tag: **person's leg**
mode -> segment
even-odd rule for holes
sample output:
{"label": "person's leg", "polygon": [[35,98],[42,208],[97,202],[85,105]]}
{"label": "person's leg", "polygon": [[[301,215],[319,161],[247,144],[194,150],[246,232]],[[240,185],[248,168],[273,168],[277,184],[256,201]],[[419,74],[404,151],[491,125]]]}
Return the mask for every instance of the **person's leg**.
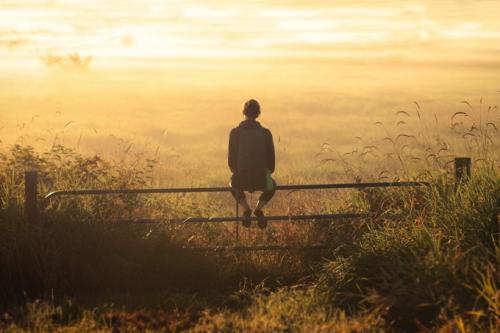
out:
{"label": "person's leg", "polygon": [[243,209],[242,217],[243,217],[242,225],[247,228],[251,226],[251,214],[252,212],[246,198],[244,191],[235,187],[234,185],[234,181],[232,181],[231,184],[231,193],[237,202]]}
{"label": "person's leg", "polygon": [[245,194],[243,190],[240,189],[242,188],[241,176],[237,176],[236,174],[233,174],[231,178],[230,187],[231,185],[231,193],[237,202],[243,209],[244,211],[249,210],[250,210],[250,208],[247,202]]}
{"label": "person's leg", "polygon": [[244,191],[238,189],[232,188],[231,191],[231,193],[240,206],[242,207],[244,211],[251,210],[246,198]]}
{"label": "person's leg", "polygon": [[257,205],[255,210],[262,210],[266,204],[270,201],[275,194],[276,192],[276,183],[273,179],[274,186],[272,190],[268,190],[264,191],[263,192],[259,198]]}
{"label": "person's leg", "polygon": [[258,224],[259,228],[263,229],[267,227],[267,221],[262,210],[262,209],[271,199],[274,195],[276,191],[276,184],[274,180],[273,181],[274,185],[272,190],[268,190],[264,191],[263,192],[259,198],[257,205],[254,211],[254,215],[256,216],[258,220]]}

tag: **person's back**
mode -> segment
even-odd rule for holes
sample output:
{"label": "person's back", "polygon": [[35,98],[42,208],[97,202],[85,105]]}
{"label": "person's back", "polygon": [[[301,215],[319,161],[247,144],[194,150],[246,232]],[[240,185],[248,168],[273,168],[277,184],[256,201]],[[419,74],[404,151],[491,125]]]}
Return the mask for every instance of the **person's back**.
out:
{"label": "person's back", "polygon": [[275,165],[274,154],[274,149],[271,132],[263,127],[256,121],[252,119],[247,119],[231,131],[230,137],[229,154],[229,165],[233,174],[234,185],[243,190],[248,191],[265,190],[265,177],[268,172],[274,172]]}
{"label": "person's back", "polygon": [[265,171],[267,168],[267,152],[268,132],[257,122],[253,120],[246,120],[240,124],[237,129],[238,152],[237,157],[237,168],[238,172],[253,171]]}
{"label": "person's back", "polygon": [[276,185],[270,175],[274,172],[275,166],[275,157],[274,146],[271,132],[267,129],[261,126],[256,120],[260,113],[260,106],[256,100],[251,100],[246,102],[243,112],[246,119],[231,131],[229,142],[228,163],[233,175],[231,179],[232,192],[235,198],[244,209],[243,215],[245,219],[243,224],[250,227],[250,219],[251,211],[246,199],[243,191],[263,191],[254,213],[258,217],[260,227],[264,227],[268,224],[263,215],[262,209],[274,194]]}

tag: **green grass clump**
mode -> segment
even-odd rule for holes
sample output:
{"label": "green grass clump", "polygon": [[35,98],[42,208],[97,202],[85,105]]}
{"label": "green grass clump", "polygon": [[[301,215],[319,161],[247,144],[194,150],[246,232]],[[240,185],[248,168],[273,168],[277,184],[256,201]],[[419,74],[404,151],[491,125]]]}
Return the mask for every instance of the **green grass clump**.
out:
{"label": "green grass clump", "polygon": [[376,312],[353,315],[347,315],[345,311],[333,307],[333,305],[326,301],[326,297],[320,294],[313,288],[296,288],[284,288],[272,293],[259,293],[253,296],[252,305],[240,312],[226,311],[214,313],[204,312],[196,324],[188,332],[326,332],[384,332],[385,321]]}
{"label": "green grass clump", "polygon": [[[277,281],[296,281],[311,269],[302,263],[308,255],[300,253],[290,254],[275,253],[264,257],[254,254],[213,253],[195,252],[183,248],[195,245],[214,245],[234,242],[232,229],[224,225],[196,226],[170,223],[165,217],[211,216],[221,204],[208,202],[204,208],[198,207],[191,197],[181,196],[172,198],[139,196],[110,196],[74,198],[47,201],[42,198],[43,194],[55,189],[80,188],[131,188],[148,186],[151,174],[151,161],[131,166],[105,161],[98,157],[85,158],[69,149],[57,145],[45,153],[39,153],[30,147],[15,145],[7,153],[0,156],[1,207],[0,212],[0,277],[0,297],[7,302],[51,296],[130,292],[142,293],[161,292],[177,288],[194,292],[213,289],[234,290],[243,278],[259,281],[271,277]],[[26,223],[23,207],[24,170],[39,170],[40,222],[34,225]],[[151,210],[163,214],[164,222],[154,226],[123,225],[116,221],[148,214]]]}
{"label": "green grass clump", "polygon": [[348,309],[360,307],[380,311],[398,327],[418,329],[435,325],[443,318],[448,318],[457,314],[474,313],[478,320],[492,331],[498,320],[498,299],[500,295],[493,277],[497,274],[498,252],[498,232],[497,209],[500,196],[500,178],[497,170],[485,168],[477,171],[470,181],[457,187],[444,181],[437,181],[418,197],[422,206],[417,215],[409,211],[406,216],[395,221],[381,219],[369,223],[368,230],[338,256],[327,263],[320,278],[320,287],[329,292],[332,301]]}

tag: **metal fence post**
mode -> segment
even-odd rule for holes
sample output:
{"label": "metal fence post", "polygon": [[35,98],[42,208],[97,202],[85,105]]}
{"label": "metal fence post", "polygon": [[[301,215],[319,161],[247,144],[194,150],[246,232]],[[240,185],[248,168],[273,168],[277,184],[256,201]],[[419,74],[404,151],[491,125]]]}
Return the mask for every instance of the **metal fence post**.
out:
{"label": "metal fence post", "polygon": [[459,158],[455,158],[454,162],[455,170],[455,179],[457,184],[467,180],[470,177],[471,173],[471,158],[467,157],[457,157]]}
{"label": "metal fence post", "polygon": [[38,216],[39,216],[37,200],[37,171],[26,171],[25,174],[25,214],[28,222],[33,224],[38,222]]}

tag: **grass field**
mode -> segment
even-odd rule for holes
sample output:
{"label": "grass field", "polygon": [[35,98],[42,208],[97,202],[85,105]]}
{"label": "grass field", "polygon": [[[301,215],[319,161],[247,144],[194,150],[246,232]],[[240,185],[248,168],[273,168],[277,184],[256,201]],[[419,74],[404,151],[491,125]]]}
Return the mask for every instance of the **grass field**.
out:
{"label": "grass field", "polygon": [[[143,195],[56,199],[42,204],[40,225],[27,225],[23,211],[23,170],[36,169],[40,174],[40,195],[55,189],[86,188],[131,188],[157,186],[226,185],[228,174],[225,170],[225,120],[184,132],[150,128],[133,138],[98,136],[79,139],[68,119],[60,133],[51,132],[37,140],[29,125],[41,132],[36,123],[18,126],[18,139],[6,135],[0,156],[0,265],[1,329],[8,332],[41,331],[294,332],[381,332],[394,331],[495,332],[499,326],[498,215],[500,192],[499,110],[483,101],[457,103],[457,109],[437,115],[426,111],[420,103],[408,103],[406,108],[394,108],[371,122],[369,133],[337,124],[335,136],[326,134],[327,125],[315,131],[305,114],[291,112],[284,123],[270,116],[268,122],[275,125],[279,183],[404,180],[429,180],[430,187],[412,188],[279,193],[267,210],[273,214],[300,214],[339,211],[370,211],[378,214],[376,218],[333,221],[329,223],[296,222],[272,223],[264,232],[256,228],[241,231],[239,245],[276,244],[299,246],[323,243],[329,248],[319,251],[288,251],[239,253],[191,252],[183,247],[236,244],[233,224],[182,225],[167,222],[153,227],[118,225],[112,221],[125,218],[156,217],[221,216],[233,214],[234,202],[227,194]],[[455,185],[451,161],[455,156],[473,157],[473,175],[467,183]],[[348,142],[341,141],[355,133],[367,134]],[[328,122],[336,122],[333,116],[325,116]],[[311,133],[293,135],[309,128]]]}
{"label": "grass field", "polygon": [[[499,332],[500,323],[499,260],[500,168],[500,26],[498,1],[416,0],[336,0],[140,0],[99,1],[95,0],[7,0],[0,3],[0,332],[442,332]],[[172,222],[177,218],[233,216],[235,203],[228,193],[112,195],[42,199],[52,190],[227,186],[230,178],[227,157],[229,131],[242,120],[242,104],[252,97],[262,105],[261,123],[272,131],[278,165],[273,176],[279,184],[299,184],[394,181],[426,181],[430,186],[401,188],[279,191],[264,212],[275,216],[365,211],[371,217],[317,222],[307,221],[271,222],[266,230],[236,228],[234,223],[189,224]],[[24,171],[38,170],[40,223],[30,224],[24,210]],[[283,245],[291,249],[271,251],[193,251],[194,247]],[[455,157],[472,158],[472,177],[457,185],[452,165]],[[157,225],[127,225],[117,221],[143,218],[161,220]],[[320,243],[324,249],[302,249]],[[253,205],[258,195],[250,194]]]}

